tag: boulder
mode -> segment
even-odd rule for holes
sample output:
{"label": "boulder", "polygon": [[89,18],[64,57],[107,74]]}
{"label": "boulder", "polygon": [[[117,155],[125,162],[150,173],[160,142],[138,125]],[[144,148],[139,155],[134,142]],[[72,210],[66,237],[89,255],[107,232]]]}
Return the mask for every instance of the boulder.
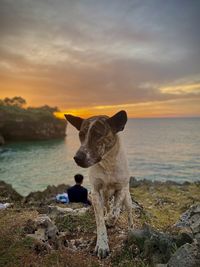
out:
{"label": "boulder", "polygon": [[154,229],[147,225],[146,225],[141,229],[136,229],[132,231],[129,232],[127,241],[129,245],[136,244],[138,247],[140,252],[140,256],[144,259],[148,259],[148,262],[152,264],[154,266],[157,264],[167,264],[171,257],[178,247],[181,247],[187,243],[193,243],[193,239],[191,235],[188,233],[181,233],[177,235],[174,234],[174,235],[162,232],[159,231]]}
{"label": "boulder", "polygon": [[194,238],[200,243],[200,204],[196,204],[192,206],[186,211],[186,212],[182,214],[179,220],[175,225],[175,227],[179,228],[183,232],[188,232],[190,231]]}
{"label": "boulder", "polygon": [[200,248],[198,244],[193,243],[191,244],[186,244],[180,247],[170,259],[167,265],[169,267],[195,267],[200,266]]}
{"label": "boulder", "polygon": [[155,266],[155,264],[162,263],[167,263],[173,253],[176,246],[175,240],[169,235],[162,232],[160,232],[151,228],[147,225],[142,229],[137,229],[129,232],[128,239],[128,244],[135,244],[138,246],[142,258],[148,259],[149,262]]}

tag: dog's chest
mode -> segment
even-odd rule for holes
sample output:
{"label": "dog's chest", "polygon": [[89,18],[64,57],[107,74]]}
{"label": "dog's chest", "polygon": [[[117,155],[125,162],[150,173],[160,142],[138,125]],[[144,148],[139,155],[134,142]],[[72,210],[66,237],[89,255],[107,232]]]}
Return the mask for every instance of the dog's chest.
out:
{"label": "dog's chest", "polygon": [[108,189],[115,190],[119,190],[127,185],[129,181],[129,174],[126,156],[120,142],[119,138],[118,136],[118,140],[115,145],[110,152],[106,154],[106,155],[102,160],[102,161],[96,164],[90,168],[89,172],[89,176],[90,182],[94,188],[98,190],[102,189],[103,190]]}
{"label": "dog's chest", "polygon": [[129,179],[128,169],[124,166],[120,166],[120,165],[108,168],[104,168],[103,169],[101,165],[97,165],[91,168],[90,167],[89,176],[90,182],[96,190],[106,190],[110,191],[115,190],[113,191],[122,189],[127,183],[128,183]]}

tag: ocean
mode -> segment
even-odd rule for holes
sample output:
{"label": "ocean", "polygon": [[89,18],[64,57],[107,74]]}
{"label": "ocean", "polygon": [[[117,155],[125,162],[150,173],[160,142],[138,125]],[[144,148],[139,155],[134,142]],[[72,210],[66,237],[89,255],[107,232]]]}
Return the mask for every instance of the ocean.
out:
{"label": "ocean", "polygon": [[[120,133],[127,153],[130,171],[130,175],[140,179],[144,179],[164,181],[169,180],[175,181],[181,183],[187,181],[191,182],[200,180],[200,118],[163,118],[161,119],[129,119],[124,131]],[[0,149],[0,179],[13,185],[16,190],[23,195],[26,195],[32,191],[41,190],[45,189],[49,185],[57,185],[61,183],[74,184],[73,176],[77,173],[81,173],[85,175],[84,186],[90,187],[87,174],[89,170],[78,167],[73,161],[73,157],[76,151],[79,147],[78,132],[70,125],[67,126],[67,137],[63,140],[57,140],[10,143]]]}

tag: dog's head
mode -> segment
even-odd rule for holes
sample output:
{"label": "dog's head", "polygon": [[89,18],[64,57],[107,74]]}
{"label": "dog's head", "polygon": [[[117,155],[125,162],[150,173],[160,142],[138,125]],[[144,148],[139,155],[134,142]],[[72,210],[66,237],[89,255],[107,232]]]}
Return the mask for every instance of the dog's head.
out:
{"label": "dog's head", "polygon": [[127,115],[125,111],[120,111],[111,117],[105,116],[96,116],[85,119],[68,114],[65,114],[67,121],[71,123],[79,132],[79,137],[81,144],[79,149],[74,157],[75,162],[80,166],[86,168],[91,166],[101,161],[103,157],[114,145],[116,141],[116,135],[118,132],[123,130],[125,125],[127,121]]}

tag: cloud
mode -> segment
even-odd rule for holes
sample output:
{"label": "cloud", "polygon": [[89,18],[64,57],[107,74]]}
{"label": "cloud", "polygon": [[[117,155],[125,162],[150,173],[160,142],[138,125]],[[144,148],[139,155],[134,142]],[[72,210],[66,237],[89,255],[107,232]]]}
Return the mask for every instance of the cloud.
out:
{"label": "cloud", "polygon": [[183,84],[172,86],[164,87],[160,88],[160,91],[164,94],[169,93],[177,95],[184,95],[189,94],[200,95],[200,83],[195,83],[193,84]]}
{"label": "cloud", "polygon": [[46,103],[58,106],[62,109],[71,108],[122,105],[120,104],[131,105],[152,102],[178,101],[178,99],[190,99],[200,94],[196,85],[200,75],[200,42],[198,22],[199,18],[199,6],[198,1],[191,2],[178,0],[162,2],[158,1],[111,1],[84,1],[22,0],[18,1],[10,0],[1,0],[0,5],[0,32],[1,36],[0,51],[0,75],[2,83],[1,92],[2,97],[15,94],[25,96],[31,105],[40,105]]}

